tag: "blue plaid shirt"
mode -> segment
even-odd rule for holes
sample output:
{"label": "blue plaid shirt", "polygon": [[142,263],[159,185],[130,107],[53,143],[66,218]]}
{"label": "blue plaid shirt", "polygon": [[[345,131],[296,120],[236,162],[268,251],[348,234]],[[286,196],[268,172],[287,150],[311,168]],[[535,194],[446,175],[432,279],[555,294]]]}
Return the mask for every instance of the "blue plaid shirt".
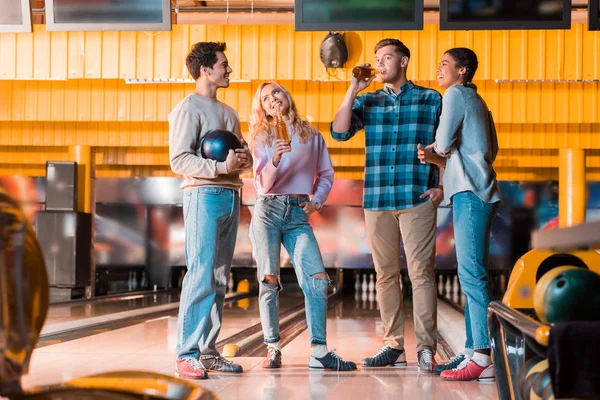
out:
{"label": "blue plaid shirt", "polygon": [[415,85],[409,80],[397,95],[387,87],[377,91],[358,95],[354,102],[350,129],[346,132],[336,132],[330,128],[333,139],[339,141],[349,140],[361,129],[365,129],[365,143],[366,161],[364,175],[363,207],[367,210],[394,210],[410,208],[429,200],[419,198],[425,191],[438,185],[438,168],[431,163],[421,164],[417,156],[417,143],[425,146],[434,142],[441,111],[442,97],[437,91]]}

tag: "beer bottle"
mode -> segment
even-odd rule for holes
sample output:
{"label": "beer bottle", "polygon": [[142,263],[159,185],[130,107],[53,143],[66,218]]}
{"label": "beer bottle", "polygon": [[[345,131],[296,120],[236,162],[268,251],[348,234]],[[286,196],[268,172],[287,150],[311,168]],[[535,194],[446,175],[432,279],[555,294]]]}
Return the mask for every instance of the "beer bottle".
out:
{"label": "beer bottle", "polygon": [[277,109],[276,124],[275,122],[276,138],[279,139],[284,140],[290,143],[290,138],[287,125],[281,115],[280,109],[279,108]]}
{"label": "beer bottle", "polygon": [[363,80],[365,81],[371,78],[371,76],[376,75],[377,71],[374,69],[369,67],[361,66],[357,66],[353,68],[352,73],[353,77],[360,81]]}

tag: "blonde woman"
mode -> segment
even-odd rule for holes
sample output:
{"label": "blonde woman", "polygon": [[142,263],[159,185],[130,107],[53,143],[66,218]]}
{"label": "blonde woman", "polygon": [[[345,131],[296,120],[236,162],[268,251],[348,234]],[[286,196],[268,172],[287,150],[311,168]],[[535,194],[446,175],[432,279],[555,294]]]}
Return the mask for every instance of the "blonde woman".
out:
{"label": "blonde woman", "polygon": [[[291,259],[299,284],[305,296],[306,315],[312,350],[308,366],[313,369],[356,370],[356,363],[345,361],[326,347],[326,333],[327,290],[330,280],[325,271],[319,247],[308,219],[310,214],[320,211],[332,187],[334,172],[326,145],[322,136],[308,121],[300,116],[289,92],[277,82],[264,82],[259,85],[253,100],[250,121],[249,145],[254,156],[254,183],[257,195],[251,226],[251,236],[258,269],[259,291],[259,308],[265,343],[267,344],[267,356],[263,363],[263,368],[279,368],[281,364],[279,325],[280,257],[281,244],[285,247]],[[291,140],[276,139],[275,124],[278,112],[284,120]]]}

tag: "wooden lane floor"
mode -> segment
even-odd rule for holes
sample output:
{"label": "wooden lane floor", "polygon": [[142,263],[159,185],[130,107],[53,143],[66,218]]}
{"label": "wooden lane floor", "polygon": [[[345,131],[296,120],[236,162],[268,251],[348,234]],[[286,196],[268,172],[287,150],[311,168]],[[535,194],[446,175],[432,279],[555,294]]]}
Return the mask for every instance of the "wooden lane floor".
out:
{"label": "wooden lane floor", "polygon": [[[333,372],[309,371],[308,366],[310,351],[308,331],[304,331],[283,348],[283,367],[278,370],[265,370],[261,368],[262,357],[238,357],[234,360],[244,367],[245,372],[239,375],[210,373],[208,380],[195,382],[216,393],[220,399],[384,399],[498,399],[496,385],[473,382],[447,382],[434,375],[419,373],[417,369],[414,330],[409,311],[412,304],[406,301],[407,319],[405,336],[408,364],[406,368],[359,369],[351,372]],[[137,369],[175,375],[174,366],[177,322],[175,317],[167,317],[124,328],[34,350],[29,376],[23,378],[24,387],[52,384],[81,376],[114,370]],[[381,346],[382,327],[376,305],[363,309],[361,304],[347,297],[344,302],[328,312],[328,346],[346,359],[360,363],[361,359],[377,352]],[[245,310],[235,305],[224,310],[224,324],[220,339],[256,322],[258,318],[256,306],[251,305]]]}

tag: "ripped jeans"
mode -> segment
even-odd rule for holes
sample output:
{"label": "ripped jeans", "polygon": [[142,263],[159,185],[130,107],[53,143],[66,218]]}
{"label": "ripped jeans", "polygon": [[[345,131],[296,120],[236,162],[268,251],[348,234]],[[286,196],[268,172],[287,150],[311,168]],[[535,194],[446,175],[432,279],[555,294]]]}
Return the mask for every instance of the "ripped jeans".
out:
{"label": "ripped jeans", "polygon": [[[279,278],[281,246],[283,244],[289,254],[300,286],[304,294],[307,323],[311,344],[326,344],[326,320],[328,279],[313,278],[314,275],[325,272],[320,250],[312,229],[308,222],[308,217],[299,205],[303,202],[310,201],[308,197],[299,198],[282,195],[258,195],[251,223],[250,237],[252,242],[258,270],[259,290],[259,309],[265,344],[279,342],[279,292],[282,288]],[[279,284],[275,285],[265,282],[265,275],[277,275]]]}

